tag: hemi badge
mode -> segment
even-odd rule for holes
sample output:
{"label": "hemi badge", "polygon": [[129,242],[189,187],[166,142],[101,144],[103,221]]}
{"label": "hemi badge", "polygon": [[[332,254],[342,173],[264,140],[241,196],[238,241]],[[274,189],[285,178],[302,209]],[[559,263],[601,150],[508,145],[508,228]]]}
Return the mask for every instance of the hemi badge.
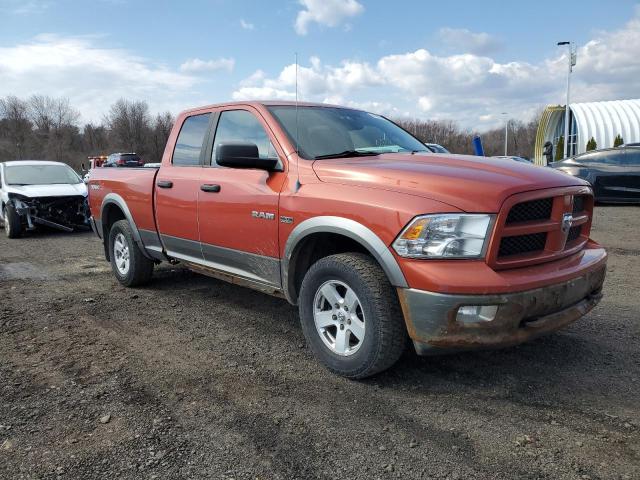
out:
{"label": "hemi badge", "polygon": [[288,224],[292,224],[294,220],[293,217],[287,216],[280,216],[280,222],[283,223]]}

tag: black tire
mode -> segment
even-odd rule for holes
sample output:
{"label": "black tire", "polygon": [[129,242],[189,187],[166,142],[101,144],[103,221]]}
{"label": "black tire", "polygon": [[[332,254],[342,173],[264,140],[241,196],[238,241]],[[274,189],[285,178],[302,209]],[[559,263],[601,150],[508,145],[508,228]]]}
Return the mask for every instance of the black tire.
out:
{"label": "black tire", "polygon": [[[112,270],[118,281],[123,285],[129,287],[134,287],[143,285],[149,282],[153,272],[154,262],[148,258],[144,256],[137,243],[135,242],[131,228],[127,220],[119,220],[112,225],[109,234],[109,256]],[[117,259],[114,250],[114,246],[116,239],[120,234],[128,249],[128,257],[129,261],[127,271],[121,271],[116,263]]]}
{"label": "black tire", "polygon": [[[390,283],[384,272],[372,257],[358,253],[346,253],[329,256],[321,259],[311,266],[303,280],[299,297],[299,309],[303,332],[311,349],[318,359],[332,372],[351,379],[361,379],[378,373],[391,367],[402,355],[406,347],[408,338],[396,291]],[[364,339],[356,352],[345,357],[335,353],[323,340],[314,320],[314,304],[317,300],[316,294],[323,285],[334,280],[343,283],[353,290],[359,301],[364,318]]]}
{"label": "black tire", "polygon": [[22,226],[20,218],[13,205],[9,204],[5,205],[3,213],[4,217],[3,221],[6,237],[13,239],[18,238],[22,233]]}

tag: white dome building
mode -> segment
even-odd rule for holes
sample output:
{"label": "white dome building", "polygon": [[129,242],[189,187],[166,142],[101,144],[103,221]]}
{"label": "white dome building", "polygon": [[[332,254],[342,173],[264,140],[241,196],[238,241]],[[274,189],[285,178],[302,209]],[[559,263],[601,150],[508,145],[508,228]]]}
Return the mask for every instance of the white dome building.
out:
{"label": "white dome building", "polygon": [[[571,156],[585,152],[587,143],[591,138],[595,139],[598,149],[613,147],[614,141],[617,135],[621,136],[625,143],[640,142],[640,99],[624,100],[570,104],[570,125],[568,151],[568,155]],[[564,135],[565,106],[559,106],[548,106],[543,112],[537,131],[534,155],[536,164],[545,165],[547,160],[543,157],[544,145],[549,140],[554,146],[554,159],[559,138]]]}

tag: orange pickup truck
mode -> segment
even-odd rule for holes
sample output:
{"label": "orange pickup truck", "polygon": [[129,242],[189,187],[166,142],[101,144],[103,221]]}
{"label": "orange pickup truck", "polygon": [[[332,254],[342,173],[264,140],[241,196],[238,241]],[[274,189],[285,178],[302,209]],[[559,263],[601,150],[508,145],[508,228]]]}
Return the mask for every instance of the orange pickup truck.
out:
{"label": "orange pickup truck", "polygon": [[303,332],[313,353],[329,370],[350,378],[363,378],[384,370],[396,362],[411,340],[418,354],[435,354],[469,349],[511,346],[566,326],[592,309],[599,302],[606,269],[606,251],[589,238],[594,203],[591,187],[583,181],[551,169],[502,160],[431,152],[418,140],[385,117],[358,110],[321,104],[276,102],[247,102],[212,105],[180,113],[169,138],[160,168],[95,169],[88,186],[93,228],[104,244],[104,251],[120,284],[133,287],[147,283],[157,262],[179,262],[195,271],[280,296],[298,306]]}

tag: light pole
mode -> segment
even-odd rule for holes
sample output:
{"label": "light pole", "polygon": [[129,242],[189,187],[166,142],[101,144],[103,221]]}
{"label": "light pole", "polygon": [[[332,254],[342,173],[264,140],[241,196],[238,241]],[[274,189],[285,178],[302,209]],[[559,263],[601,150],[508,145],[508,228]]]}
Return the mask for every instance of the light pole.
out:
{"label": "light pole", "polygon": [[567,45],[569,47],[568,54],[568,62],[567,85],[567,90],[565,112],[564,139],[564,147],[563,158],[568,158],[569,134],[570,99],[570,80],[573,66],[576,64],[576,55],[573,47],[573,43],[569,41],[557,42],[558,47],[559,46]]}
{"label": "light pole", "polygon": [[[508,117],[505,117],[505,136],[504,151],[504,155],[507,156],[508,146],[508,127],[509,121]],[[508,115],[508,113],[506,112],[502,112],[501,115]]]}

